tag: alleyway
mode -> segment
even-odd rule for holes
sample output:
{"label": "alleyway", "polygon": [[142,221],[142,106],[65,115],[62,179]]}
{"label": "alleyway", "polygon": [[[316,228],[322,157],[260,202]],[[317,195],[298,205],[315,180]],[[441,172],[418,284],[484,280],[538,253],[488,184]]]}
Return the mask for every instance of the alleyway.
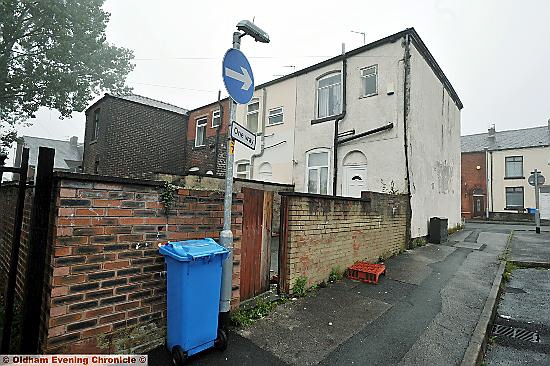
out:
{"label": "alleyway", "polygon": [[[429,245],[406,252],[387,261],[387,274],[376,286],[344,280],[315,291],[306,297],[280,305],[271,315],[244,329],[233,330],[229,347],[225,353],[207,352],[189,360],[191,365],[272,365],[286,364],[309,365],[317,364],[328,365],[352,364],[359,365],[454,365],[462,362],[500,267],[499,257],[505,249],[511,228],[506,226],[473,224],[452,236],[446,245]],[[168,356],[164,350],[158,349],[150,354],[149,362],[153,365],[168,365]]]}

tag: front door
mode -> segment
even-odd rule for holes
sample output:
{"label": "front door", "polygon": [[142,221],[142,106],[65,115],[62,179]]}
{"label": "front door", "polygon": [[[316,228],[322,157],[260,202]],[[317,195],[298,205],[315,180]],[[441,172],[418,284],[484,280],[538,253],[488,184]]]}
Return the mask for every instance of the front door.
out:
{"label": "front door", "polygon": [[545,186],[540,188],[539,202],[540,218],[550,220],[550,186]]}
{"label": "front door", "polygon": [[484,196],[474,196],[473,199],[473,217],[479,217],[483,216],[485,211],[484,200]]}
{"label": "front door", "polygon": [[361,192],[366,190],[366,166],[344,166],[344,177],[343,194],[344,196],[361,198]]}

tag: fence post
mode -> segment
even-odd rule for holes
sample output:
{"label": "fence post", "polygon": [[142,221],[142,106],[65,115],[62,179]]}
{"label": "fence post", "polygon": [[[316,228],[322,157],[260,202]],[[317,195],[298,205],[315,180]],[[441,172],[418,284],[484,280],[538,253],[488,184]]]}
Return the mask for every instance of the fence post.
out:
{"label": "fence post", "polygon": [[21,342],[20,346],[22,354],[34,354],[39,352],[39,345],[41,311],[43,298],[44,280],[47,268],[46,264],[49,259],[48,242],[50,211],[52,201],[53,173],[55,150],[50,148],[40,147],[39,152],[31,217],[28,247],[27,263],[23,301],[23,313]]}
{"label": "fence post", "polygon": [[8,276],[8,281],[5,300],[5,311],[2,337],[1,350],[2,354],[8,354],[10,351],[11,335],[12,321],[13,323],[14,302],[18,262],[19,258],[21,233],[24,210],[27,180],[28,165],[29,159],[29,149],[25,148],[22,155],[22,159],[19,176],[18,196],[13,229],[9,271]]}

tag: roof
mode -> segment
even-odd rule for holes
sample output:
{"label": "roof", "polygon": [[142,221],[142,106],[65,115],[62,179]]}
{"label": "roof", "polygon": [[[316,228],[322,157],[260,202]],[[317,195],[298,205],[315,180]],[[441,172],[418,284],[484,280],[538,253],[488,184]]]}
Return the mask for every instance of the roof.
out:
{"label": "roof", "polygon": [[37,166],[39,147],[47,147],[55,149],[54,169],[59,170],[72,170],[75,166],[75,162],[82,162],[83,150],[83,144],[71,145],[70,141],[57,140],[27,136],[23,136],[22,139],[24,143],[24,147],[29,147],[29,165]]}
{"label": "roof", "polygon": [[484,133],[464,136],[461,137],[461,149],[462,153],[473,152],[480,152],[487,148],[492,151],[550,146],[550,125],[541,127],[513,130],[496,132],[494,138],[489,138],[488,133]]}
{"label": "roof", "polygon": [[[255,89],[256,90],[287,80],[316,70],[334,63],[342,61],[343,56],[347,58],[381,46],[388,43],[392,43],[399,39],[409,35],[413,43],[445,88],[459,109],[463,109],[463,105],[458,95],[438,64],[414,28],[408,28],[404,30],[347,52],[343,55],[341,54],[321,62],[281,77],[256,86]],[[214,103],[210,103],[192,110],[195,111],[206,107]],[[222,99],[226,100],[227,98]]]}
{"label": "roof", "polygon": [[135,94],[115,95],[110,94],[106,93],[103,98],[100,99],[87,108],[86,111],[88,111],[105,98],[109,97],[121,99],[140,104],[172,112],[179,114],[185,115],[189,112],[187,109],[180,107],[161,101]]}

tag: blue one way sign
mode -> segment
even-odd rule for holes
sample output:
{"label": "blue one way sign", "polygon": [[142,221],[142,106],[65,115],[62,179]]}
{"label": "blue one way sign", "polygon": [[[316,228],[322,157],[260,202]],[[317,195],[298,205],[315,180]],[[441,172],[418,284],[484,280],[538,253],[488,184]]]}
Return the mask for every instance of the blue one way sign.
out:
{"label": "blue one way sign", "polygon": [[231,48],[226,53],[223,60],[222,67],[223,78],[226,89],[230,96],[239,104],[246,104],[251,100],[254,90],[254,81],[251,67],[245,55],[238,49]]}

